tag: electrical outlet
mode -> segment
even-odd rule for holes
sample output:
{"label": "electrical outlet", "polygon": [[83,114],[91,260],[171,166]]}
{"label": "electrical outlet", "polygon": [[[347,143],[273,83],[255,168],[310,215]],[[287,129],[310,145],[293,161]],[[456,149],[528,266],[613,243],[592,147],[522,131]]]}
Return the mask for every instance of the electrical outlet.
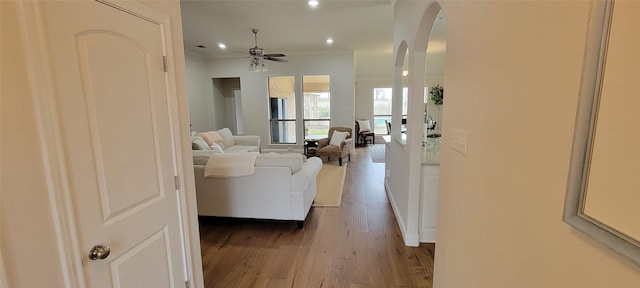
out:
{"label": "electrical outlet", "polygon": [[459,152],[464,155],[466,155],[467,151],[468,133],[467,131],[460,130],[454,128],[451,132],[451,148]]}

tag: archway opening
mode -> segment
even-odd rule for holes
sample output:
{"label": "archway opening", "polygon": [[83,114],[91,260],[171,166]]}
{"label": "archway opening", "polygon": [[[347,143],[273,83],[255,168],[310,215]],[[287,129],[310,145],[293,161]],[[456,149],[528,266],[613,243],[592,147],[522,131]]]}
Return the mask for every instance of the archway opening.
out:
{"label": "archway opening", "polygon": [[446,22],[444,14],[441,9],[435,18],[426,46],[425,68],[424,91],[424,96],[423,149],[423,164],[432,164],[439,163],[440,145],[442,137],[444,97],[444,72],[446,49]]}
{"label": "archway opening", "polygon": [[395,74],[396,80],[393,89],[392,116],[390,131],[391,134],[396,140],[404,145],[406,141],[406,135],[402,132],[406,130],[404,126],[406,123],[406,118],[408,111],[408,95],[409,71],[409,50],[407,44],[403,41],[398,48],[398,54],[396,55],[395,68]]}

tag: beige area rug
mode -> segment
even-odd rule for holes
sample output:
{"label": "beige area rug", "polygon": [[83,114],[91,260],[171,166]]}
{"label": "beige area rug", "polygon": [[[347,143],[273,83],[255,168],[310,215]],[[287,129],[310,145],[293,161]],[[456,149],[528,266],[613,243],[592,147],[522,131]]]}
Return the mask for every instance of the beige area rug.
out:
{"label": "beige area rug", "polygon": [[317,189],[315,200],[313,207],[338,207],[340,206],[345,177],[347,165],[349,164],[344,161],[343,166],[339,166],[336,160],[328,162],[324,162],[322,167],[316,179]]}

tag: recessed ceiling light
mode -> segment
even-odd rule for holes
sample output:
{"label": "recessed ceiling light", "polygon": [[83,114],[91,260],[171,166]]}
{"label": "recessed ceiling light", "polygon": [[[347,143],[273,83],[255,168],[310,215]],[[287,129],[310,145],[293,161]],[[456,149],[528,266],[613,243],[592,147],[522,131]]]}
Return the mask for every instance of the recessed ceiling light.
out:
{"label": "recessed ceiling light", "polygon": [[314,7],[318,6],[319,2],[316,0],[310,0],[309,2],[308,0],[308,5],[312,7]]}
{"label": "recessed ceiling light", "polygon": [[227,48],[225,44],[223,43],[219,43],[218,46],[220,49],[226,49]]}
{"label": "recessed ceiling light", "polygon": [[328,38],[326,41],[327,44],[331,45],[333,43],[333,39],[332,38]]}
{"label": "recessed ceiling light", "polygon": [[203,49],[208,48],[204,45],[198,45],[195,47]]}

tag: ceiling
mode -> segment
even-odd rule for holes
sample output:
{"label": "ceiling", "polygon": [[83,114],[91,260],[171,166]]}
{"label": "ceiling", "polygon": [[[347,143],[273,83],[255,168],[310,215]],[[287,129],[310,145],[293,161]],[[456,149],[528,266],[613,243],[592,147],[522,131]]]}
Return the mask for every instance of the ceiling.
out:
{"label": "ceiling", "polygon": [[[390,78],[392,72],[393,38],[393,0],[319,0],[319,6],[312,8],[303,0],[181,0],[182,20],[185,49],[201,53],[210,58],[247,57],[249,48],[255,46],[252,28],[259,28],[258,45],[268,53],[283,53],[289,55],[308,53],[330,53],[334,51],[356,51],[356,78]],[[335,41],[330,46],[326,42],[329,37]],[[227,48],[222,50],[217,46],[223,42]],[[207,48],[197,48],[200,44]]]}
{"label": "ceiling", "polygon": [[[233,0],[181,0],[181,6],[185,49],[202,53],[209,58],[218,58],[239,57],[248,55],[248,49],[255,46],[252,28],[259,28],[258,45],[268,53],[281,53],[288,54],[316,52],[326,53],[349,50],[355,51],[357,59],[363,57],[383,57],[385,70],[390,70],[392,51],[393,6],[389,0],[320,0],[318,6],[313,8],[308,5],[306,0],[259,0],[255,1]],[[327,37],[335,40],[331,46],[326,43]],[[218,48],[218,43],[223,43],[227,46],[225,50]],[[196,48],[202,44],[207,48]]]}

